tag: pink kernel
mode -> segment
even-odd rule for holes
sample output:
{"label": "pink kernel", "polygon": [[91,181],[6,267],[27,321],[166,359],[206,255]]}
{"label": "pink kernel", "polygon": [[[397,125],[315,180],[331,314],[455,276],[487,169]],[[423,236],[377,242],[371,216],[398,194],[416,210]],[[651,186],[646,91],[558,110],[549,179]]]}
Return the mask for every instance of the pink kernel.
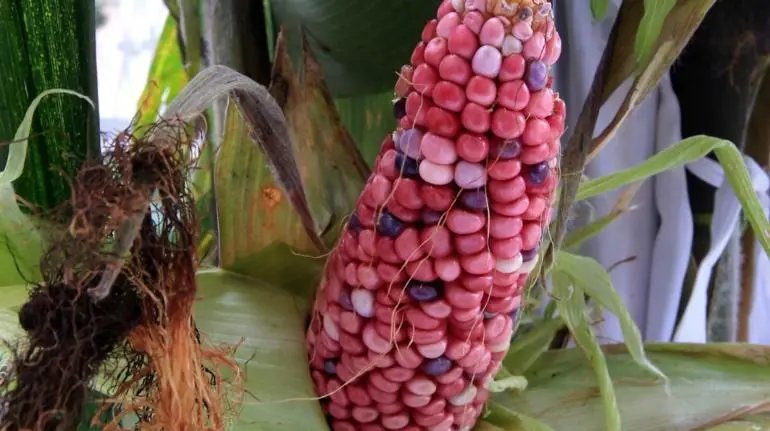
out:
{"label": "pink kernel", "polygon": [[412,86],[418,93],[430,96],[434,87],[439,80],[438,74],[436,72],[430,65],[423,63],[416,67],[412,76]]}
{"label": "pink kernel", "polygon": [[439,21],[436,30],[437,35],[444,38],[448,38],[456,28],[460,25],[461,21],[460,15],[456,12],[452,11],[443,16]]}
{"label": "pink kernel", "polygon": [[466,59],[471,59],[478,48],[479,44],[476,35],[465,25],[458,25],[448,38],[448,50],[450,53],[458,55]]}
{"label": "pink kernel", "polygon": [[438,19],[432,19],[425,25],[423,29],[421,34],[421,38],[423,42],[427,43],[436,36],[436,28],[438,23]]}
{"label": "pink kernel", "polygon": [[472,75],[472,71],[468,62],[459,56],[454,54],[450,54],[443,58],[443,59],[439,65],[439,76],[443,79],[461,85],[465,85]]}
{"label": "pink kernel", "polygon": [[527,41],[531,38],[533,34],[533,30],[531,26],[528,22],[524,21],[519,21],[513,26],[512,33],[514,36],[523,41]]}
{"label": "pink kernel", "polygon": [[419,173],[421,178],[428,183],[435,185],[444,185],[452,182],[454,175],[452,165],[437,164],[427,160],[423,160],[419,166]]}
{"label": "pink kernel", "polygon": [[[456,149],[459,157],[469,162],[476,163],[483,161],[489,155],[489,141],[482,135],[469,134],[467,133],[459,136],[456,142]],[[466,111],[468,108],[471,104],[466,105]]]}
{"label": "pink kernel", "polygon": [[555,33],[553,38],[549,40],[546,46],[546,52],[543,60],[546,64],[550,66],[556,63],[560,56],[562,51],[562,42],[559,34]]}
{"label": "pink kernel", "polygon": [[533,146],[545,144],[547,142],[552,138],[551,132],[551,127],[547,121],[539,118],[530,118],[528,121],[522,137],[522,143],[529,146]]}
{"label": "pink kernel", "polygon": [[491,79],[481,76],[473,76],[468,82],[465,90],[466,96],[469,101],[477,103],[483,106],[489,106],[494,102],[497,95],[497,88],[495,84]]}
{"label": "pink kernel", "polygon": [[466,104],[461,114],[461,123],[468,131],[480,134],[484,134],[489,130],[491,123],[491,115],[488,109],[478,104],[472,102]]}
{"label": "pink kernel", "polygon": [[554,95],[551,88],[544,88],[544,89],[531,94],[530,100],[526,110],[529,115],[538,118],[546,118],[552,114],[554,110]]}
{"label": "pink kernel", "polygon": [[506,56],[502,62],[500,72],[498,77],[500,81],[512,81],[517,79],[521,79],[524,75],[526,67],[526,62],[523,56],[519,54]]}
{"label": "pink kernel", "polygon": [[[545,48],[546,43],[545,41],[545,37],[542,32],[537,32],[524,44],[524,48],[523,52],[525,59],[530,60],[539,60],[543,58],[545,54],[546,49]],[[427,54],[427,48],[426,50],[426,56]],[[427,61],[427,55],[426,58]]]}
{"label": "pink kernel", "polygon": [[455,143],[448,138],[442,137],[432,133],[428,133],[423,136],[420,148],[421,152],[425,159],[434,163],[446,165],[453,164],[457,159],[457,153],[455,149]]}
{"label": "pink kernel", "polygon": [[486,222],[485,217],[483,214],[469,212],[458,208],[450,210],[447,220],[447,226],[454,234],[470,234],[480,231]]}
{"label": "pink kernel", "polygon": [[410,60],[411,64],[416,67],[424,62],[424,55],[425,43],[421,41],[415,47],[411,55]]}
{"label": "pink kernel", "polygon": [[530,101],[530,91],[522,80],[514,80],[516,81],[506,82],[500,86],[497,98],[500,105],[511,110],[520,111],[527,107]]}
{"label": "pink kernel", "polygon": [[453,137],[461,130],[461,125],[459,120],[456,115],[446,110],[439,107],[434,106],[427,110],[426,122],[430,131],[439,135],[447,137]]}
{"label": "pink kernel", "polygon": [[513,139],[521,136],[524,131],[526,125],[526,121],[523,113],[502,108],[498,108],[493,112],[490,128],[494,134],[503,139]]}
{"label": "pink kernel", "polygon": [[441,61],[446,56],[448,52],[446,39],[440,37],[436,37],[429,41],[426,45],[424,53],[424,58],[426,63],[434,67],[434,68],[438,68]]}
{"label": "pink kernel", "polygon": [[500,72],[502,61],[502,54],[496,47],[485,45],[479,48],[474,55],[472,61],[472,68],[475,73],[490,78],[496,78]]}
{"label": "pink kernel", "polygon": [[501,47],[505,34],[505,29],[501,20],[496,17],[492,17],[484,23],[479,34],[479,39],[482,44],[497,47]]}
{"label": "pink kernel", "polygon": [[453,112],[461,112],[466,102],[466,96],[464,90],[456,84],[446,81],[439,81],[433,89],[433,101],[438,106]]}
{"label": "pink kernel", "polygon": [[485,21],[483,15],[477,10],[470,10],[467,6],[465,7],[471,11],[467,12],[463,18],[463,24],[469,28],[474,34],[479,34],[482,28]]}

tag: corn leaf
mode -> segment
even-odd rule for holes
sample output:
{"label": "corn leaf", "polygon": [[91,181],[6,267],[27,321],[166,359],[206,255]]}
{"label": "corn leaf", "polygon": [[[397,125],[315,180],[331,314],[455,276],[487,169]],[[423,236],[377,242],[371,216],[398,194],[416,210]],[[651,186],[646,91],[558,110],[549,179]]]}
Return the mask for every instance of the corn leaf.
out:
{"label": "corn leaf", "polygon": [[[634,74],[638,76],[645,75],[644,79],[637,79],[628,94],[636,99],[639,104],[649,93],[655,89],[663,74],[667,72],[689,40],[713,4],[715,0],[624,0],[617,17],[619,28],[617,39],[613,47],[613,54],[607,81],[604,88],[603,98],[605,102],[618,87]],[[621,108],[616,116],[624,118],[634,106]],[[675,3],[667,13],[663,13],[671,3]],[[648,19],[643,22],[644,16]]]}
{"label": "corn leaf", "polygon": [[556,334],[565,324],[559,319],[546,319],[537,321],[531,330],[521,335],[517,335],[512,343],[504,360],[504,366],[514,374],[519,375],[523,374],[544,352],[548,350],[551,342]]}
{"label": "corn leaf", "polygon": [[[10,140],[28,106],[37,94],[53,88],[66,88],[86,95],[97,101],[95,39],[95,20],[94,3],[77,0],[26,1],[9,0],[0,2],[0,15],[3,21],[0,39],[0,62],[3,66],[3,81],[0,85],[0,104],[3,108],[3,114],[0,118],[0,142]],[[71,197],[69,179],[73,177],[87,157],[99,155],[98,112],[80,101],[70,97],[52,97],[42,104],[31,126],[33,131],[27,164],[29,166],[15,184],[16,193],[34,206],[46,210],[53,208]],[[6,153],[4,144],[0,144],[0,169],[5,165]]]}
{"label": "corn leaf", "polygon": [[554,431],[552,428],[534,418],[508,409],[498,403],[490,402],[488,406],[489,414],[484,417],[484,421],[477,427],[477,431],[487,430],[488,431],[498,430],[511,431]]}
{"label": "corn leaf", "polygon": [[[567,249],[577,249],[587,241],[595,237],[621,216],[626,213],[636,208],[631,205],[634,197],[642,185],[642,182],[637,182],[628,187],[621,195],[613,206],[613,207],[607,215],[594,220],[590,220],[587,224],[571,230],[565,238],[562,248]],[[581,201],[586,203],[590,205],[589,201]]]}
{"label": "corn leaf", "polygon": [[311,382],[304,340],[305,319],[309,312],[307,305],[302,301],[282,290],[252,279],[219,270],[207,270],[199,273],[197,279],[201,300],[196,306],[196,323],[212,342],[238,343],[243,340],[235,354],[245,374],[245,387],[246,393],[238,420],[232,427],[231,431],[324,430],[328,428]]}
{"label": "corn leaf", "polygon": [[714,151],[720,164],[724,170],[726,178],[732,187],[752,228],[756,234],[766,253],[770,254],[770,223],[763,211],[752,185],[750,176],[740,152],[731,142],[717,138],[699,135],[688,138],[660,152],[638,165],[628,169],[582,183],[577,196],[578,200],[587,199],[622,186],[646,179],[665,171],[699,159]]}
{"label": "corn leaf", "polygon": [[606,16],[609,6],[609,0],[590,0],[591,11],[594,19],[599,20],[603,20]]}
{"label": "corn leaf", "polygon": [[583,293],[575,291],[570,275],[556,267],[552,273],[553,291],[560,317],[568,327],[573,338],[589,362],[598,381],[598,389],[602,402],[605,427],[608,431],[621,431],[621,419],[614,388],[612,380],[610,376],[605,357],[594,335],[590,324],[585,314],[586,302]]}
{"label": "corn leaf", "polygon": [[[228,114],[226,130],[216,163],[216,193],[219,211],[220,263],[223,268],[262,279],[304,295],[311,293],[325,257],[308,235],[291,204],[291,196],[287,197],[275,184],[263,160],[263,155],[248,140],[238,118]],[[323,239],[323,247],[329,248],[335,243],[347,217],[351,212],[369,169],[341,122],[330,95],[324,84],[319,67],[310,54],[306,55],[303,79],[294,74],[282,37],[279,42],[271,92],[278,95],[278,103],[282,106],[291,135],[293,148],[314,223],[314,234]]]}
{"label": "corn leaf", "polygon": [[178,43],[178,30],[176,22],[170,15],[166,21],[156,46],[152,62],[148,74],[147,82],[138,102],[138,109],[136,125],[140,134],[144,126],[151,124],[157,119],[163,107],[175,98],[188,81],[187,75],[184,68],[180,49]]}
{"label": "corn leaf", "polygon": [[13,141],[8,147],[8,158],[5,167],[0,173],[0,243],[0,286],[40,281],[41,277],[39,266],[39,260],[42,255],[42,240],[36,227],[30,218],[22,212],[16,201],[16,195],[12,183],[22,176],[27,159],[28,147],[28,139],[37,108],[41,101],[49,95],[58,93],[72,95],[84,99],[93,105],[89,98],[78,93],[67,90],[54,89],[43,92],[33,99],[26,112],[14,135]]}
{"label": "corn leaf", "polygon": [[567,274],[576,290],[575,294],[586,294],[618,317],[625,342],[631,355],[638,364],[653,374],[665,379],[665,377],[658,368],[653,365],[646,356],[640,332],[624,303],[613,286],[609,273],[594,259],[573,254],[563,251],[558,251],[556,263],[559,270]]}
{"label": "corn leaf", "polygon": [[[383,140],[387,134],[394,130],[396,123],[393,111],[393,95],[392,91],[382,93],[334,100],[341,119],[369,166],[373,166]],[[394,73],[393,78],[395,83],[396,76]]]}
{"label": "corn leaf", "polygon": [[636,59],[641,67],[646,66],[648,59],[652,56],[654,47],[659,37],[664,24],[667,17],[672,8],[676,5],[677,0],[644,0],[644,13],[638,27],[634,48]]}
{"label": "corn leaf", "polygon": [[[624,428],[636,431],[686,431],[708,428],[745,415],[747,411],[767,405],[770,398],[770,347],[761,346],[718,344],[646,344],[645,348],[650,358],[669,378],[668,390],[662,381],[639,367],[624,345],[605,346],[603,350],[613,380]],[[512,411],[535,417],[557,430],[605,430],[602,416],[603,404],[594,371],[582,358],[583,354],[579,349],[564,349],[546,352],[525,375],[529,383],[527,391],[492,394],[493,401]]]}
{"label": "corn leaf", "polygon": [[331,90],[335,97],[349,97],[378,92],[391,88],[395,82],[394,73],[407,62],[412,51],[419,40],[422,27],[433,17],[440,2],[436,0],[421,1],[401,0],[374,0],[352,3],[348,0],[283,0],[270,2],[277,21],[276,28],[283,27],[292,31],[286,36],[296,41],[301,37],[300,31],[307,35],[312,51],[321,65]]}

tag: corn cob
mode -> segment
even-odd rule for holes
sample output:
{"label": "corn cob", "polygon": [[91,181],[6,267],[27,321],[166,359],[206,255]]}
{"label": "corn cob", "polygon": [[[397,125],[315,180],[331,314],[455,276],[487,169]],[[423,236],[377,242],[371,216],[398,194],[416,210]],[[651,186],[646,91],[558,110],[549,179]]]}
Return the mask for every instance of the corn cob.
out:
{"label": "corn cob", "polygon": [[340,240],[327,262],[306,339],[314,385],[334,431],[417,430],[469,430],[476,423],[488,397],[487,386],[498,370],[517,325],[523,287],[536,262],[541,235],[550,218],[552,198],[558,179],[556,164],[565,117],[565,104],[553,90],[549,70],[561,53],[561,39],[555,30],[550,0],[445,0],[438,8],[436,17],[427,23],[407,65],[402,67],[395,88],[394,114],[400,126],[385,138],[372,173]]}

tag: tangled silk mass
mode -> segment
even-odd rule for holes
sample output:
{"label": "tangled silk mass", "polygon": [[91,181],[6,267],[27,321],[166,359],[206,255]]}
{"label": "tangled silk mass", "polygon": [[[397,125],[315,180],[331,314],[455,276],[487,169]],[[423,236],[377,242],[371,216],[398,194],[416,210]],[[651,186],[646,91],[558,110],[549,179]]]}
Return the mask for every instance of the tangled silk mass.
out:
{"label": "tangled silk mass", "polygon": [[565,122],[565,104],[553,90],[549,71],[561,54],[561,39],[555,29],[551,2],[544,0],[445,0],[425,27],[408,64],[402,67],[395,88],[394,114],[400,126],[383,141],[374,170],[357,201],[356,208],[325,267],[306,340],[313,383],[334,431],[417,430],[469,430],[477,421],[488,398],[487,386],[498,370],[517,326],[524,285],[537,262],[540,240],[549,222],[554,191],[558,182],[557,160]]}

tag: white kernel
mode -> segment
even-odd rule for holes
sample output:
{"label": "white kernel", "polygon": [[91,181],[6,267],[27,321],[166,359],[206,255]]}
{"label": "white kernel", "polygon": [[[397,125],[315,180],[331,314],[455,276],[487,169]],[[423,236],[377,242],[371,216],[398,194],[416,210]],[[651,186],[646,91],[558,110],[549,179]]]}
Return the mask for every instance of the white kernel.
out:
{"label": "white kernel", "polygon": [[374,316],[374,304],[375,298],[373,293],[368,290],[359,288],[351,291],[351,301],[356,312],[363,317],[369,318]]}
{"label": "white kernel", "polygon": [[502,352],[507,351],[505,350],[509,348],[510,343],[506,341],[507,342],[502,342],[497,344],[491,345],[489,347],[490,352],[493,353]]}
{"label": "white kernel", "polygon": [[450,404],[457,406],[464,406],[470,404],[476,396],[477,392],[477,388],[473,384],[469,384],[467,388],[461,393],[450,398],[449,399]]}
{"label": "white kernel", "polygon": [[330,314],[325,314],[323,320],[323,327],[325,331],[330,338],[335,341],[339,341],[339,330],[337,326],[332,319]]}
{"label": "white kernel", "polygon": [[521,268],[523,264],[523,260],[521,254],[517,254],[514,258],[510,259],[498,259],[496,263],[496,270],[502,273],[509,274],[517,271]]}
{"label": "white kernel", "polygon": [[452,5],[455,11],[456,11],[461,14],[465,11],[465,0],[452,0]]}
{"label": "white kernel", "polygon": [[523,263],[519,269],[520,274],[521,273],[528,274],[534,269],[536,265],[538,260],[538,256],[535,257],[535,258],[529,261]]}
{"label": "white kernel", "polygon": [[523,43],[519,39],[512,35],[506,35],[503,41],[502,48],[502,54],[505,56],[509,56],[513,54],[517,54],[523,52]]}

